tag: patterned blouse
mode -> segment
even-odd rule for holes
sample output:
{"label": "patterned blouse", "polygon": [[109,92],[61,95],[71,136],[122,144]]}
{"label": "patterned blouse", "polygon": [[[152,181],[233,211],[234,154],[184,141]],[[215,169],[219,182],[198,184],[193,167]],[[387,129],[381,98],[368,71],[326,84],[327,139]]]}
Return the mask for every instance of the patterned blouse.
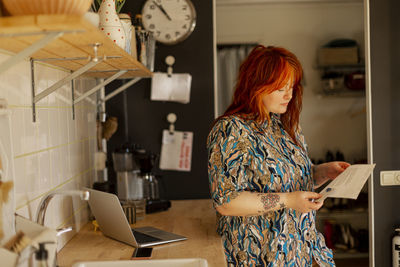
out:
{"label": "patterned blouse", "polygon": [[[307,154],[304,138],[300,131],[295,135],[302,147],[296,145],[283,127],[277,114],[272,114],[270,123],[257,124],[254,120],[245,120],[236,116],[225,117],[216,123],[208,136],[207,145],[209,156],[208,170],[211,195],[215,207],[228,202],[238,196],[239,192],[246,191],[269,193],[276,192],[313,191],[314,187],[312,177],[311,162]],[[316,212],[301,213],[289,208],[285,208],[276,211],[272,211],[260,216],[222,216],[218,213],[219,221],[216,229],[222,237],[225,254],[229,266],[311,266],[313,259],[321,266],[335,266],[332,252],[325,244],[323,235],[316,230],[315,220]]]}

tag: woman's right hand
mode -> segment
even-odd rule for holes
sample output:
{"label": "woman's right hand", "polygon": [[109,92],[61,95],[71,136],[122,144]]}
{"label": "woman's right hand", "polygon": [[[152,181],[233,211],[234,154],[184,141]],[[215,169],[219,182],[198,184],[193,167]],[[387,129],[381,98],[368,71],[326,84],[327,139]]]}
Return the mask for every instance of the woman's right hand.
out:
{"label": "woman's right hand", "polygon": [[294,192],[288,193],[287,198],[287,207],[290,208],[294,209],[302,213],[307,213],[313,210],[317,210],[321,208],[323,204],[323,201],[319,202],[317,201],[322,195],[318,193],[314,192],[304,191],[296,191]]}

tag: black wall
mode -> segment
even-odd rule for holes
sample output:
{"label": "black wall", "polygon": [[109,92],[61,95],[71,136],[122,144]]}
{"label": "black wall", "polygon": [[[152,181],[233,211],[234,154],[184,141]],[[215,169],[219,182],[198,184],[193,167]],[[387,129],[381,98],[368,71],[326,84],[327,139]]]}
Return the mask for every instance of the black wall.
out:
{"label": "black wall", "polygon": [[[206,139],[214,117],[214,81],[213,50],[213,6],[211,1],[192,0],[197,12],[197,22],[194,32],[184,41],[176,45],[170,46],[157,43],[155,65],[154,71],[166,72],[165,57],[172,54],[176,60],[173,66],[174,73],[190,73],[192,77],[191,96],[189,105],[171,102],[160,102],[150,101],[151,79],[143,79],[122,93],[109,100],[106,105],[108,115],[118,117],[119,126],[117,131],[108,143],[109,159],[111,152],[125,141],[125,131],[127,131],[131,142],[139,144],[145,149],[159,155],[161,146],[162,130],[168,129],[169,125],[166,119],[167,114],[173,112],[178,116],[174,127],[179,131],[194,131],[191,172],[165,171],[159,170],[157,160],[154,172],[162,177],[165,187],[164,199],[185,199],[208,198],[209,192],[207,170],[207,162]],[[133,17],[140,12],[145,0],[135,1],[127,0],[121,13],[130,13]],[[121,85],[122,81],[116,81],[106,87],[107,94]],[[125,96],[127,103],[127,114],[124,113],[123,104]],[[126,115],[128,123],[124,123]],[[113,170],[109,174],[113,177]]]}
{"label": "black wall", "polygon": [[381,187],[380,182],[380,171],[389,170],[400,170],[400,78],[400,18],[398,14],[400,6],[399,0],[370,0],[371,75],[372,117],[373,159],[376,165],[374,173],[374,198],[375,266],[379,267],[392,266],[392,257],[391,240],[395,227],[400,227],[400,186]]}

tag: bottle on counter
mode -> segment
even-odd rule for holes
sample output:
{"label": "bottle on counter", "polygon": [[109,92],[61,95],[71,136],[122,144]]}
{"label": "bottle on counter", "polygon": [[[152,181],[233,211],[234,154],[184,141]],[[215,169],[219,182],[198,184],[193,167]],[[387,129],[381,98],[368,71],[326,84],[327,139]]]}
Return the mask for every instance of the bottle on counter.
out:
{"label": "bottle on counter", "polygon": [[400,267],[400,228],[396,228],[398,229],[395,229],[395,234],[392,240],[392,251],[393,263],[393,267]]}
{"label": "bottle on counter", "polygon": [[48,267],[48,252],[45,248],[45,244],[47,243],[43,242],[45,243],[39,243],[39,249],[35,251],[35,267]]}

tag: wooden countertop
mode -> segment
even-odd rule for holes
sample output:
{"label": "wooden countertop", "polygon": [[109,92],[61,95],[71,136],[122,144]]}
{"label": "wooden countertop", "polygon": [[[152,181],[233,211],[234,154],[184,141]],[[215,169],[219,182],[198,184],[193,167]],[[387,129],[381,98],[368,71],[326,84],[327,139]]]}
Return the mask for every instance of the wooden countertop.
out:
{"label": "wooden countertop", "polygon": [[[137,222],[134,227],[151,226],[188,237],[188,240],[164,245],[155,246],[153,250],[152,259],[194,258],[206,258],[210,267],[217,267],[226,266],[224,254],[220,236],[216,232],[216,215],[210,199],[203,199],[201,200],[179,200],[173,201],[170,210],[151,214],[146,214],[145,219]],[[58,254],[58,260],[59,266],[71,266],[75,263],[81,261],[125,260],[129,260],[134,250],[133,247],[106,237],[100,231],[94,232],[92,224],[88,223],[70,240]]]}

